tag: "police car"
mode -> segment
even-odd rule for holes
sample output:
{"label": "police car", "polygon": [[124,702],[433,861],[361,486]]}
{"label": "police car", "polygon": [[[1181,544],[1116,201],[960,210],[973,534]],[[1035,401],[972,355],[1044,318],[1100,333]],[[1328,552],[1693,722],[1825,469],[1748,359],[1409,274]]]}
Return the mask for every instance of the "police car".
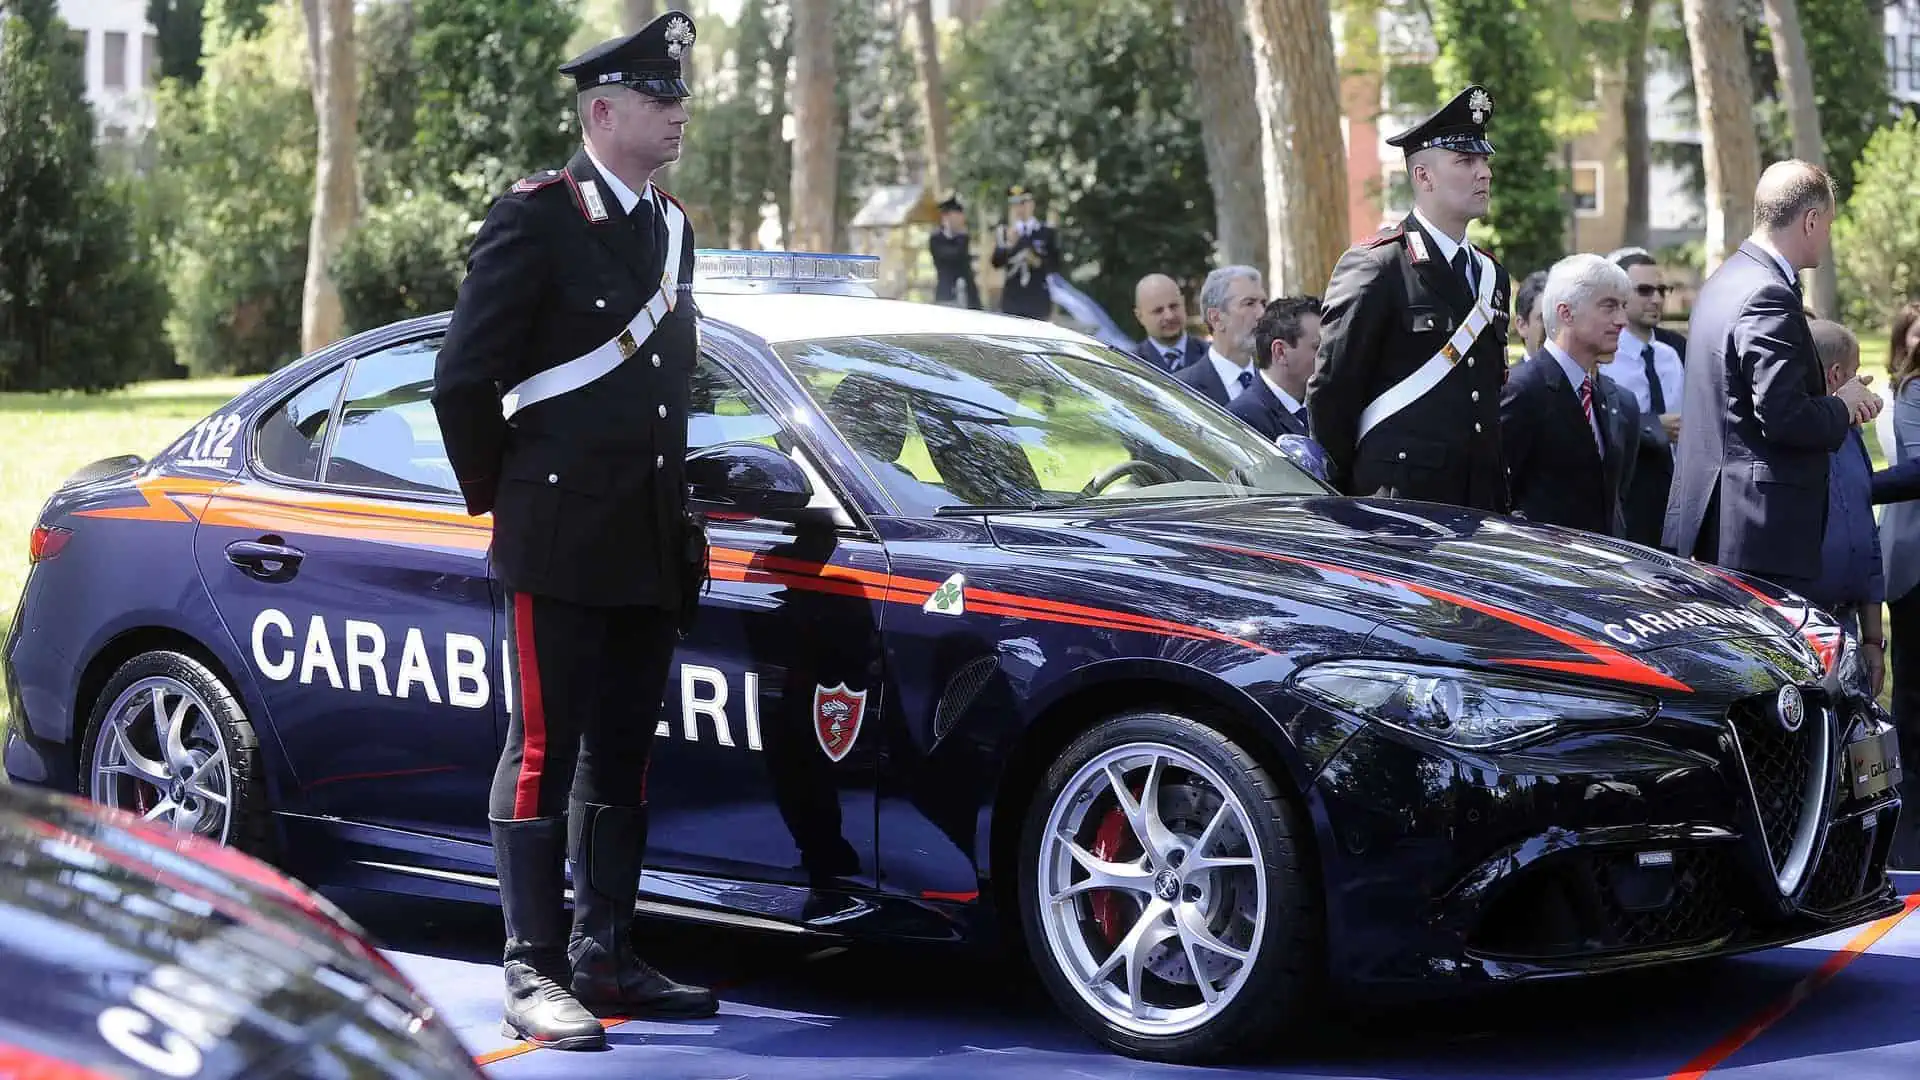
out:
{"label": "police car", "polygon": [[352,921],[326,900],[246,855],[183,832],[67,796],[0,785],[0,967],[9,977],[0,992],[0,1077],[76,1080],[137,1076],[206,1080],[379,1076],[398,1080],[479,1080],[481,1073],[443,1020]]}
{"label": "police car", "polygon": [[[677,657],[659,717],[644,911],[782,933],[1017,942],[1062,1010],[1114,1049],[1186,1062],[1243,1052],[1307,1021],[1339,992],[1423,991],[1592,972],[1770,947],[1897,911],[1884,860],[1897,809],[1898,747],[1848,641],[1826,615],[1763,584],[1611,539],[1438,505],[1338,497],[1259,435],[1166,377],[1068,327],[872,297],[870,259],[703,252],[698,276],[704,340],[691,394],[689,488],[710,522],[712,583]],[[108,459],[55,492],[32,533],[33,566],[4,657],[13,718],[3,760],[14,782],[60,788],[269,857],[308,880],[472,899],[495,897],[485,804],[512,701],[501,590],[488,571],[489,521],[464,514],[428,399],[444,316],[361,333],[276,372],[194,426],[152,460]]]}

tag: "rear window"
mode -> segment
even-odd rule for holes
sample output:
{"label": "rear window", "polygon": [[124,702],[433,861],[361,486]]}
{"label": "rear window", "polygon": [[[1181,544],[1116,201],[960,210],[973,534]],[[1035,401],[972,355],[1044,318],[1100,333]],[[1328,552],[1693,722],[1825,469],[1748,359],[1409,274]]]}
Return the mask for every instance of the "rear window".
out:
{"label": "rear window", "polygon": [[259,427],[255,440],[257,459],[262,467],[273,474],[295,480],[312,481],[317,480],[323,450],[344,375],[343,370],[337,368],[297,391],[269,414]]}

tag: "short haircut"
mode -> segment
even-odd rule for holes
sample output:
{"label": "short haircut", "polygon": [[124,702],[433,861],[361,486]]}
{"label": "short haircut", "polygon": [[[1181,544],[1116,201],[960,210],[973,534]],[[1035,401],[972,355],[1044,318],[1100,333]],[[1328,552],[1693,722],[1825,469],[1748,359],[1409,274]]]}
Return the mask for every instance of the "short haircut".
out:
{"label": "short haircut", "polygon": [[1615,253],[1609,260],[1623,270],[1629,270],[1637,266],[1658,266],[1657,261],[1649,254],[1642,249],[1635,248]]}
{"label": "short haircut", "polygon": [[1320,316],[1321,298],[1308,295],[1294,295],[1275,299],[1268,304],[1255,327],[1255,366],[1263,370],[1271,364],[1272,348],[1275,341],[1285,341],[1290,347],[1299,345],[1304,329],[1304,318]]}
{"label": "short haircut", "polygon": [[1550,336],[1561,328],[1556,308],[1563,303],[1577,311],[1604,294],[1616,294],[1624,301],[1631,291],[1631,282],[1624,270],[1599,255],[1583,253],[1563,258],[1550,269],[1541,300],[1546,330]]}
{"label": "short haircut", "polygon": [[1544,270],[1537,270],[1526,276],[1516,292],[1516,319],[1523,322],[1527,320],[1536,309],[1548,279],[1548,273]]}
{"label": "short haircut", "polygon": [[1754,217],[1756,228],[1770,230],[1782,228],[1790,225],[1811,210],[1834,208],[1836,196],[1830,175],[1819,167],[1797,159],[1776,163],[1764,172],[1756,190]]}
{"label": "short haircut", "polygon": [[1816,351],[1823,369],[1851,360],[1857,360],[1859,353],[1858,341],[1854,334],[1844,326],[1831,320],[1815,319],[1809,322]]}
{"label": "short haircut", "polygon": [[1200,305],[1203,318],[1206,312],[1224,308],[1231,284],[1237,280],[1251,280],[1258,286],[1263,280],[1259,271],[1253,267],[1245,265],[1229,265],[1211,271],[1205,279],[1200,294]]}

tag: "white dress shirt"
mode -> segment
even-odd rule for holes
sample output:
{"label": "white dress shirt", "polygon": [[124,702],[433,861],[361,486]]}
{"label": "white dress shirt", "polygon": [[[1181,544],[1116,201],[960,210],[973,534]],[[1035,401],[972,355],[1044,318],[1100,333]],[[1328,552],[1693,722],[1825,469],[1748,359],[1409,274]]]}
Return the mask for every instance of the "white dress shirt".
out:
{"label": "white dress shirt", "polygon": [[[1643,416],[1655,415],[1643,358],[1646,343],[1629,328],[1621,331],[1614,360],[1608,367],[1607,374],[1611,380],[1634,396]],[[1676,350],[1665,342],[1653,341],[1652,345],[1655,370],[1659,379],[1667,414],[1681,414],[1685,378],[1681,360]]]}
{"label": "white dress shirt", "polygon": [[1244,366],[1236,364],[1221,354],[1216,347],[1209,347],[1208,359],[1224,386],[1229,400],[1236,399],[1246,388],[1240,383],[1240,376],[1249,369],[1250,365]]}
{"label": "white dress shirt", "polygon": [[1258,372],[1263,381],[1289,415],[1297,415],[1301,408],[1301,404],[1286,390],[1274,378],[1272,365]]}
{"label": "white dress shirt", "polygon": [[1789,281],[1797,283],[1799,279],[1797,273],[1787,259],[1764,236],[1753,239],[1756,245],[1773,257],[1779,267]]}
{"label": "white dress shirt", "polygon": [[[593,151],[589,144],[584,147],[591,161],[616,197],[625,213],[630,215],[641,198],[641,194],[635,192],[615,174],[604,165]],[[651,200],[653,185],[649,179],[645,193]]]}

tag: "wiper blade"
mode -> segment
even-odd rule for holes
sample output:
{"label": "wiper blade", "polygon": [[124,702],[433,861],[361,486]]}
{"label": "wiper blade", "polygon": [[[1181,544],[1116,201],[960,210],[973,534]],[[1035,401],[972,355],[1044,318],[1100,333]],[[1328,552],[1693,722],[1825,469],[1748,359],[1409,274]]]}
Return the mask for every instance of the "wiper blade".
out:
{"label": "wiper blade", "polygon": [[1066,504],[1053,504],[1036,501],[1031,502],[992,504],[952,504],[936,507],[933,512],[936,517],[967,516],[978,514],[1025,512],[1043,510]]}

